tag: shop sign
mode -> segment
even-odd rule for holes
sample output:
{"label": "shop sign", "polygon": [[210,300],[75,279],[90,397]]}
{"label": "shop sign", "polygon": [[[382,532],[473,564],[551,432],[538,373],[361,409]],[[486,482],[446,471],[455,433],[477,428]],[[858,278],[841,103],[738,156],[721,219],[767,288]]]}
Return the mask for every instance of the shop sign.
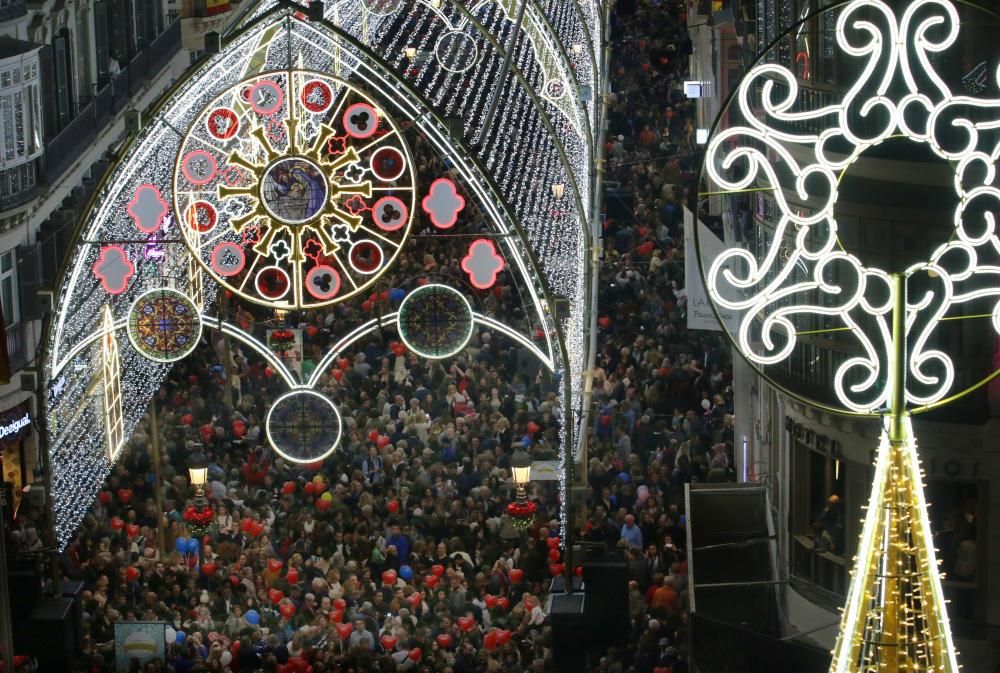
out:
{"label": "shop sign", "polygon": [[30,413],[29,403],[26,401],[0,414],[0,441],[4,444],[9,445],[20,441],[26,437],[30,432],[32,421]]}

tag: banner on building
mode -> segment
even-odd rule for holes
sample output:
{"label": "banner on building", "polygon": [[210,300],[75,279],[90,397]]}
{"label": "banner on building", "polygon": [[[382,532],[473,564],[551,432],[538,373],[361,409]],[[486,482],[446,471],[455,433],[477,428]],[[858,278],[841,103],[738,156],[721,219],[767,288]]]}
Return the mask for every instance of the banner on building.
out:
{"label": "banner on building", "polygon": [[166,622],[132,622],[114,622],[114,630],[116,669],[116,673],[130,673],[132,659],[138,659],[140,666],[155,657],[161,660],[165,660],[165,648]]}
{"label": "banner on building", "polygon": [[531,481],[554,481],[559,480],[559,461],[536,461],[532,462],[530,477]]}
{"label": "banner on building", "polygon": [[[703,330],[722,331],[720,326],[710,303],[698,266],[694,232],[695,220],[694,214],[685,207],[684,214],[685,265],[685,287],[687,299],[687,325],[689,330]],[[724,243],[702,223],[698,222],[698,234],[704,266],[707,270],[718,256],[726,247]],[[722,310],[720,313],[727,329],[732,333],[737,333],[739,326],[739,314],[733,310]]]}

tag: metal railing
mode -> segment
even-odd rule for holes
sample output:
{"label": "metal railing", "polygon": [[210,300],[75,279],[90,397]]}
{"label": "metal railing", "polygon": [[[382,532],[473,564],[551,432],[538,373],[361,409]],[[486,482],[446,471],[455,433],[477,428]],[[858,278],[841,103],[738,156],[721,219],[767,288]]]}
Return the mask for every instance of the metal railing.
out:
{"label": "metal railing", "polygon": [[91,146],[98,132],[106,126],[113,115],[121,111],[140,90],[147,80],[157,75],[181,48],[181,21],[173,21],[151,44],[136,55],[129,64],[107,82],[87,103],[73,120],[46,144],[44,167],[41,177],[45,182],[51,184]]}
{"label": "metal railing", "polygon": [[27,364],[29,356],[25,335],[25,323],[19,323],[6,327],[6,341],[10,370],[12,374],[17,372]]}

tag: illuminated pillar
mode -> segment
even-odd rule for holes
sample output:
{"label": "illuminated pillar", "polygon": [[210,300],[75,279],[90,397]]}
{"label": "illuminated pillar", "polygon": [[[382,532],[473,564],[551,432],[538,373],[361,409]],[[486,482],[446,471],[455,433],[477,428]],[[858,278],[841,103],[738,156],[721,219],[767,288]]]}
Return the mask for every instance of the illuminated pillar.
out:
{"label": "illuminated pillar", "polygon": [[105,306],[102,329],[103,333],[101,354],[102,366],[103,409],[108,457],[112,462],[116,460],[124,442],[124,430],[123,423],[119,349],[115,333],[115,328],[110,306]]}
{"label": "illuminated pillar", "polygon": [[875,478],[852,575],[850,589],[833,655],[831,673],[905,673],[928,672],[957,673],[958,667],[941,586],[923,491],[923,482],[909,417],[905,411],[906,335],[906,279],[901,273],[892,276],[895,303],[892,318],[893,353],[889,363],[890,412],[883,417],[883,429],[876,461]]}

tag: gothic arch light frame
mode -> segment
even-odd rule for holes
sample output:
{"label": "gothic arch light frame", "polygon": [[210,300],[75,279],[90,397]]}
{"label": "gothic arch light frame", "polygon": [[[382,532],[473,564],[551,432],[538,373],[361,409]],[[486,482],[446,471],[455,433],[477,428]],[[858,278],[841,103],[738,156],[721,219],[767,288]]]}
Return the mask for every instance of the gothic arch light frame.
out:
{"label": "gothic arch light frame", "polygon": [[[87,316],[98,315],[107,300],[91,289],[90,262],[100,242],[134,238],[133,223],[120,215],[123,206],[121,182],[133,184],[144,178],[138,168],[164,172],[166,163],[157,158],[169,156],[176,144],[177,128],[183,128],[184,113],[166,101],[188,100],[185,109],[197,110],[228,82],[242,79],[247,72],[225,73],[227,62],[249,63],[255,56],[268,58],[259,41],[266,33],[271,41],[314,38],[336,46],[338,63],[385,98],[390,91],[397,94],[397,108],[441,154],[451,159],[464,186],[484,211],[496,241],[517,279],[517,285],[541,330],[541,343],[533,343],[531,339],[486,316],[477,316],[477,323],[495,329],[507,328],[513,338],[532,349],[549,371],[565,370],[568,359],[562,326],[554,321],[553,302],[524,230],[517,223],[497,188],[477,161],[447,132],[445,123],[422,98],[397,80],[393,73],[361,46],[329,26],[306,22],[279,8],[232,38],[224,53],[211,58],[175,85],[149,116],[149,125],[127,143],[92,199],[89,219],[78,226],[72,255],[61,272],[58,306],[48,327],[42,359],[49,398],[45,404],[46,438],[54,482],[53,494],[59,546],[65,546],[111,465],[106,453],[88,445],[89,435],[82,431],[91,420],[89,408],[71,413],[74,400],[88,406],[88,358],[104,336],[125,326],[118,306],[130,305],[129,297],[162,282],[197,299],[204,324],[235,336],[260,352],[293,389],[306,388],[281,366],[280,359],[240,329],[213,316],[211,306],[219,287],[214,283],[195,282],[187,255],[169,255],[160,262],[142,261],[135,282],[114,305],[118,313],[104,330]],[[124,352],[123,368],[143,374],[124,400],[125,432],[131,433],[170,366],[138,360],[132,352]],[[209,76],[218,80],[216,88],[198,89]],[[168,215],[161,223],[166,230],[179,225]],[[564,377],[567,397],[569,377]],[[562,406],[568,415],[569,403]]]}

